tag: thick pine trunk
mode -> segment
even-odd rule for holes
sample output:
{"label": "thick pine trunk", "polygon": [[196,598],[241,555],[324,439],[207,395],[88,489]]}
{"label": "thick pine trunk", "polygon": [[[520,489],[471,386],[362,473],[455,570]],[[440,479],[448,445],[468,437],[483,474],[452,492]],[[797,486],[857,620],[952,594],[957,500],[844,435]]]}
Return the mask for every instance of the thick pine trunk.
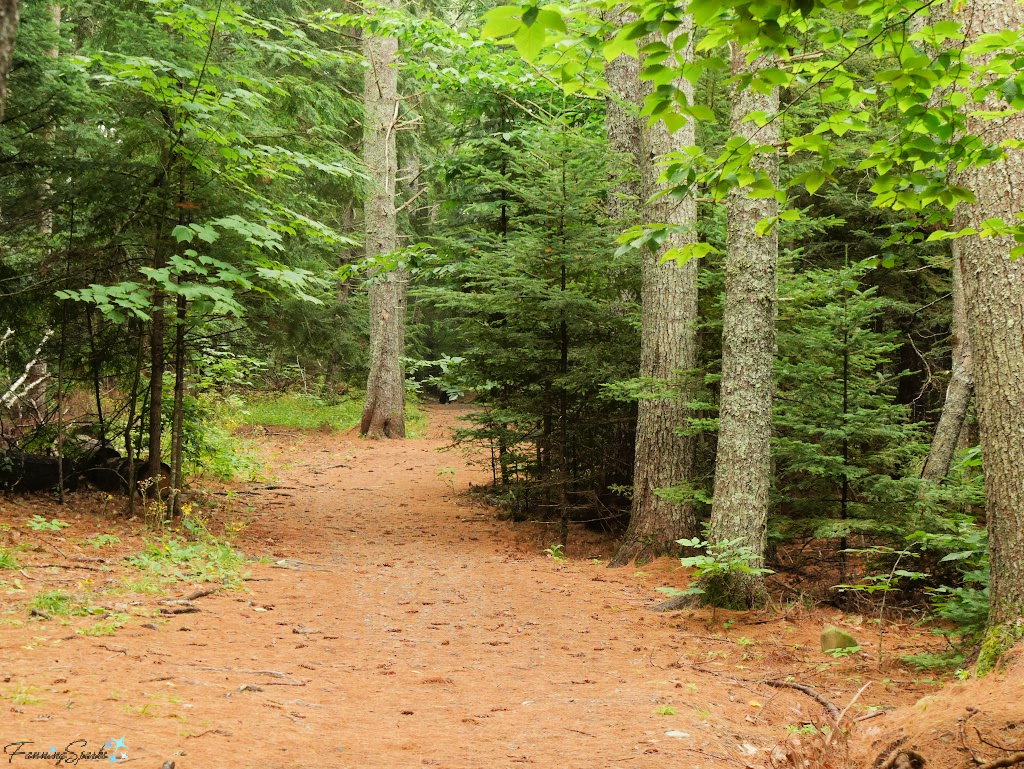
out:
{"label": "thick pine trunk", "polygon": [[[1012,237],[971,237],[963,240],[960,267],[971,346],[980,437],[984,461],[990,565],[989,643],[983,651],[983,667],[997,657],[1005,643],[1024,634],[1024,456],[1024,259],[1010,261],[1009,253],[1014,244]],[[971,226],[980,230],[983,221],[996,216],[1010,223],[1024,206],[1024,154],[1012,148],[1003,160],[964,172],[959,181],[974,191],[977,203],[958,208],[955,227]],[[1024,7],[1013,0],[975,0],[961,17],[968,43],[987,34],[1024,26]],[[973,115],[968,122],[968,130],[991,145],[1024,137],[1024,115],[1016,112],[992,121]],[[992,95],[984,105],[967,105],[966,109],[1004,110],[1008,105]]]}
{"label": "thick pine trunk", "polygon": [[[778,246],[777,227],[761,237],[754,231],[760,221],[778,214],[778,202],[773,198],[751,198],[745,189],[734,189],[727,200],[728,240],[726,263],[719,429],[710,535],[712,545],[736,540],[750,548],[753,558],[749,566],[763,566],[771,473],[771,423],[774,388],[773,364],[777,307],[776,278]],[[752,158],[750,168],[763,173],[774,183],[778,183],[778,158],[775,149],[779,134],[777,120],[760,127],[745,117],[759,111],[775,117],[780,107],[777,88],[764,95],[749,88],[735,91],[731,119],[732,134],[764,149]],[[723,606],[748,607],[759,601],[764,589],[759,575],[735,572],[703,585],[707,601]],[[760,60],[747,66],[742,50],[733,49],[733,72],[762,65]]]}
{"label": "thick pine trunk", "polygon": [[0,0],[0,121],[2,123],[7,90],[7,79],[11,66],[16,35],[20,16],[21,0]]}
{"label": "thick pine trunk", "polygon": [[971,348],[964,302],[963,283],[960,272],[962,244],[953,241],[952,292],[952,321],[951,325],[952,359],[951,374],[941,415],[936,428],[929,454],[922,472],[922,478],[937,484],[948,474],[967,415],[974,387],[971,357]]}
{"label": "thick pine trunk", "polygon": [[[677,433],[687,426],[688,375],[696,366],[697,283],[698,263],[694,259],[681,266],[674,262],[659,264],[660,256],[668,249],[696,241],[696,203],[691,195],[680,200],[667,194],[648,204],[643,216],[647,221],[681,226],[684,230],[669,237],[659,253],[643,252],[641,301],[642,307],[641,376],[660,379],[675,391],[674,397],[646,398],[639,400],[634,467],[633,497],[629,527],[609,566],[622,566],[634,559],[646,560],[674,550],[676,540],[695,536],[699,528],[694,503],[674,503],[657,495],[655,490],[692,482],[695,448],[694,437]],[[643,195],[650,197],[663,189],[657,160],[667,153],[696,143],[694,125],[691,121],[672,135],[662,121],[641,130],[641,167]],[[668,38],[669,45],[680,35],[689,35],[693,23],[687,18]],[[683,78],[676,84],[692,103],[693,85]],[[692,58],[692,38],[682,55]]]}
{"label": "thick pine trunk", "polygon": [[[397,170],[396,133],[399,108],[396,61],[398,42],[394,37],[372,35],[367,31],[362,44],[368,65],[364,77],[364,163],[371,183],[365,204],[366,256],[374,257],[393,253],[397,248],[397,224],[395,204],[395,183]],[[360,432],[370,438],[401,438],[405,436],[404,409],[404,373],[399,359],[403,351],[406,307],[407,269],[398,269],[375,276],[369,291],[370,317],[370,366]]]}

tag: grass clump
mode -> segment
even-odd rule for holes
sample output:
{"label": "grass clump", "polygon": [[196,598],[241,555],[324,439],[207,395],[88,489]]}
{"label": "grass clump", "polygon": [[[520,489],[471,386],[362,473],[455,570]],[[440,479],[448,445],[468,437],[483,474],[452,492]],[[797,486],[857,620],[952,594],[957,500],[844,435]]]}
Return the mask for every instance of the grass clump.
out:
{"label": "grass clump", "polygon": [[8,569],[12,570],[19,569],[20,565],[14,555],[10,550],[0,547],[0,569]]}
{"label": "grass clump", "polygon": [[221,404],[220,415],[222,423],[229,427],[242,427],[273,426],[300,429],[319,429],[324,428],[342,431],[350,429],[359,424],[362,408],[361,401],[347,398],[333,401],[313,395],[300,393],[284,393],[271,395],[254,395],[227,399]]}
{"label": "grass clump", "polygon": [[76,605],[75,597],[70,594],[62,591],[51,591],[38,594],[32,599],[31,608],[35,611],[50,616],[70,616]]}
{"label": "grass clump", "polygon": [[24,685],[19,685],[11,691],[4,693],[0,693],[0,699],[8,699],[16,706],[32,706],[42,704],[43,700],[36,696],[36,687]]}

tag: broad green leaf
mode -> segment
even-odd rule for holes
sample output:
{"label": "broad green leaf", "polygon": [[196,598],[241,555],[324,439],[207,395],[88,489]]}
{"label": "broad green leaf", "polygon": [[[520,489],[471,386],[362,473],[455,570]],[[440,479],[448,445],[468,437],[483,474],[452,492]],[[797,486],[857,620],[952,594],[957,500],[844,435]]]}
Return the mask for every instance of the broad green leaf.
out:
{"label": "broad green leaf", "polygon": [[536,24],[531,26],[522,26],[515,35],[513,39],[516,48],[520,55],[527,61],[533,61],[540,52],[543,47],[547,37],[547,33],[543,26]]}

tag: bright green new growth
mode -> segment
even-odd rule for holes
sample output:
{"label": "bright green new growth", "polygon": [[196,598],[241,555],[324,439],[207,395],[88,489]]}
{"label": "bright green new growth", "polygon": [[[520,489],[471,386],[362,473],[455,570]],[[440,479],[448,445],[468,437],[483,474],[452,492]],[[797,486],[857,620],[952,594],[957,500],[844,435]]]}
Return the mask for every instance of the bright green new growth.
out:
{"label": "bright green new growth", "polygon": [[556,543],[551,545],[543,551],[553,562],[558,563],[564,562],[567,558],[563,545]]}
{"label": "bright green new growth", "polygon": [[59,531],[64,528],[71,526],[71,523],[54,518],[49,521],[39,514],[35,514],[31,519],[26,520],[26,525],[31,529],[35,531]]}

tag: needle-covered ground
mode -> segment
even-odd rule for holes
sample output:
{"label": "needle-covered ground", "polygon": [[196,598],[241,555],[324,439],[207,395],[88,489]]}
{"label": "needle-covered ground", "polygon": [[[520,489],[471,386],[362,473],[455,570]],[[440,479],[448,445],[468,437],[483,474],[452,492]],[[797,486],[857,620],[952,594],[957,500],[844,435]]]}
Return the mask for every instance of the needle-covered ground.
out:
{"label": "needle-covered ground", "polygon": [[[574,527],[566,561],[544,553],[556,536],[554,527],[506,522],[466,490],[489,481],[489,470],[454,452],[442,452],[464,405],[431,408],[425,438],[375,443],[334,432],[270,432],[257,439],[272,480],[213,490],[199,501],[211,531],[235,530],[233,546],[251,560],[240,564],[227,549],[151,530],[112,511],[123,504],[97,493],[72,493],[64,507],[42,497],[0,497],[0,735],[10,766],[54,765],[25,755],[52,749],[86,754],[120,738],[112,756],[155,769],[172,759],[178,769],[543,767],[553,769],[736,767],[913,766],[920,755],[929,767],[978,767],[1024,747],[1024,672],[952,685],[900,663],[901,655],[942,647],[925,627],[885,624],[881,640],[872,618],[786,603],[748,614],[702,611],[655,614],[659,585],[687,585],[687,574],[668,558],[640,568],[606,569],[611,542]],[[829,623],[854,632],[864,649],[838,658],[819,652],[819,632]],[[824,702],[835,704],[852,736],[843,738]],[[78,766],[110,765],[110,749],[102,760],[79,759]]]}

